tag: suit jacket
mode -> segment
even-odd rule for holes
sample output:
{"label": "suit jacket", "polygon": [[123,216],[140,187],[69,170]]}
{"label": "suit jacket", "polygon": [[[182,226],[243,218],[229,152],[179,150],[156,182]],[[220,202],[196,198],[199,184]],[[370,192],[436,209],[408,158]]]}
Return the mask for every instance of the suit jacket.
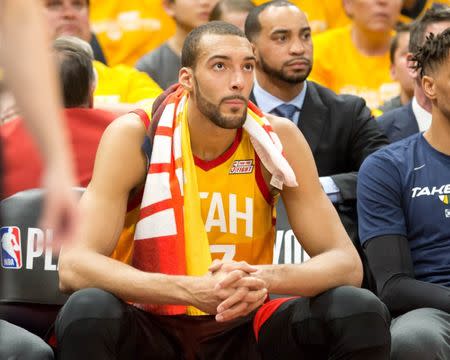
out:
{"label": "suit jacket", "polygon": [[412,102],[409,103],[401,107],[388,112],[379,117],[377,120],[381,128],[388,138],[390,142],[395,142],[419,132],[418,124],[412,108]]}
{"label": "suit jacket", "polygon": [[[350,95],[338,95],[329,89],[308,80],[308,85],[304,102],[301,112],[298,126],[303,134],[311,149],[318,169],[319,176],[330,176],[340,190],[343,202],[336,207],[346,229],[353,241],[357,240],[356,191],[357,172],[366,157],[378,149],[388,144],[388,140],[382,132],[362,98]],[[255,98],[252,92],[250,99],[255,102]]]}

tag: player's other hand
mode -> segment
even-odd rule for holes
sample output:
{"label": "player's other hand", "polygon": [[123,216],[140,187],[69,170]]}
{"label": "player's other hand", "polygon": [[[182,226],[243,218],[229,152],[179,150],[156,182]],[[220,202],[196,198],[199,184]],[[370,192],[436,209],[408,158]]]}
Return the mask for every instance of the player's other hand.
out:
{"label": "player's other hand", "polygon": [[209,269],[213,274],[220,271],[226,274],[217,284],[215,287],[218,293],[224,290],[230,290],[235,289],[235,292],[233,292],[222,301],[217,308],[216,320],[221,322],[230,321],[247,315],[255,310],[264,303],[268,292],[266,283],[253,275],[258,271],[256,267],[252,266],[245,262],[224,262],[216,259],[212,264]]}

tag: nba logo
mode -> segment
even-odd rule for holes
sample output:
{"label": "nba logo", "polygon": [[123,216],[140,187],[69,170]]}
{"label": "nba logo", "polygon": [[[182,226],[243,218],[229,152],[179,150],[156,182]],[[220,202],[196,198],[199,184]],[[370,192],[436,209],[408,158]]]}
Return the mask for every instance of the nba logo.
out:
{"label": "nba logo", "polygon": [[446,218],[450,218],[450,209],[445,209],[445,216]]}
{"label": "nba logo", "polygon": [[0,228],[1,254],[1,264],[3,268],[12,269],[18,269],[22,268],[22,260],[21,243],[20,228],[13,226],[8,227],[4,227]]}

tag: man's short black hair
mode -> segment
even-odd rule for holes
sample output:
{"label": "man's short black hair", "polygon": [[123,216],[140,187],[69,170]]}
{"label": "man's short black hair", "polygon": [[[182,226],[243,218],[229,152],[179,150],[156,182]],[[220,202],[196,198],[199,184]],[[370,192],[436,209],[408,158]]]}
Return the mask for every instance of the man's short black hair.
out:
{"label": "man's short black hair", "polygon": [[68,36],[64,36],[55,40],[53,44],[53,50],[56,55],[57,62],[59,66],[59,72],[61,85],[63,92],[64,108],[85,107],[89,106],[89,99],[93,85],[95,84],[95,78],[92,61],[93,61],[93,54],[89,44],[79,38]]}
{"label": "man's short black hair", "polygon": [[390,48],[390,60],[391,64],[395,64],[395,52],[396,52],[398,48],[399,40],[400,36],[405,33],[410,33],[411,26],[408,24],[403,23],[399,23],[396,27],[396,33],[394,36],[391,41]]}
{"label": "man's short black hair", "polygon": [[426,30],[429,25],[446,21],[450,21],[450,7],[445,7],[443,8],[433,8],[429,10],[420,18],[415,21],[412,25],[410,33],[409,52],[416,53],[420,47],[424,44],[426,37]]}
{"label": "man's short black hair", "polygon": [[221,20],[224,13],[227,12],[250,12],[255,6],[251,0],[220,0],[215,6],[212,11],[209,18],[210,21]]}
{"label": "man's short black hair", "polygon": [[200,45],[201,40],[203,36],[208,34],[217,35],[229,35],[241,37],[246,38],[245,34],[236,26],[222,21],[212,21],[196,28],[190,32],[186,38],[182,49],[181,60],[182,67],[186,67],[195,68],[196,63],[198,56]]}
{"label": "man's short black hair", "polygon": [[437,35],[431,33],[426,39],[424,44],[413,56],[413,61],[415,61],[415,69],[420,72],[421,78],[425,75],[429,75],[430,71],[434,71],[439,66],[449,61],[450,49],[450,28],[447,28],[445,31]]}
{"label": "man's short black hair", "polygon": [[249,13],[246,19],[245,26],[245,33],[248,39],[252,41],[258,36],[261,30],[261,25],[259,21],[259,14],[269,7],[280,7],[295,6],[294,4],[286,0],[273,0],[258,6],[252,9]]}

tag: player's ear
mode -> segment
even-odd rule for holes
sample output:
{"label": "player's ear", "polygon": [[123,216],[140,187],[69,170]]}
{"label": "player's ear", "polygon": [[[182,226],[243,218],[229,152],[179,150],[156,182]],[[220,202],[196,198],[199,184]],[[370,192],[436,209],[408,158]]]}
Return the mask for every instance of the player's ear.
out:
{"label": "player's ear", "polygon": [[179,83],[189,92],[193,90],[193,83],[194,85],[193,76],[193,71],[191,68],[187,67],[182,67],[179,72]]}
{"label": "player's ear", "polygon": [[432,100],[436,99],[436,95],[435,82],[433,78],[429,76],[425,75],[422,78],[422,88],[426,96],[431,100]]}

